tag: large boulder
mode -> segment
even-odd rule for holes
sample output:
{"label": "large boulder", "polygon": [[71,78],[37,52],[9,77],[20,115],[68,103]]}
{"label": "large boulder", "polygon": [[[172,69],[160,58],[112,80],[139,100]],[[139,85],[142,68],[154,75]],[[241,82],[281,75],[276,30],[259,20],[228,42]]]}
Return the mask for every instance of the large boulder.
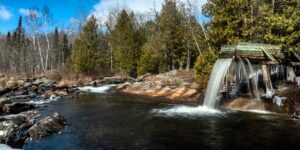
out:
{"label": "large boulder", "polygon": [[67,124],[67,121],[58,113],[56,111],[53,115],[48,117],[41,120],[30,128],[28,130],[29,137],[33,139],[34,140],[40,139],[48,136],[54,133],[56,133],[63,130]]}
{"label": "large boulder", "polygon": [[0,142],[5,144],[7,139],[10,135],[15,129],[16,128],[20,125],[24,123],[26,119],[24,116],[19,116],[12,118],[8,120],[9,119],[4,118],[0,118],[3,120],[0,123]]}
{"label": "large boulder", "polygon": [[28,136],[27,131],[33,124],[29,122],[25,121],[27,122],[25,122],[17,127],[14,128],[8,132],[6,139],[5,137],[5,142],[6,144],[11,146],[15,148],[22,148],[25,141],[26,141],[27,137]]}
{"label": "large boulder", "polygon": [[15,126],[14,122],[11,120],[6,120],[1,122],[0,123],[0,141],[1,143],[5,143],[5,140],[9,132],[11,132]]}
{"label": "large boulder", "polygon": [[38,79],[34,82],[34,84],[42,86],[50,86],[56,83],[55,82],[55,81],[48,79],[47,79],[43,77]]}
{"label": "large boulder", "polygon": [[37,115],[35,112],[29,112],[25,114],[27,115],[21,115],[6,117],[0,118],[3,120],[1,121],[0,122],[0,142],[3,143],[4,143],[14,148],[22,148],[24,143],[28,137],[27,130],[36,122],[34,121]]}

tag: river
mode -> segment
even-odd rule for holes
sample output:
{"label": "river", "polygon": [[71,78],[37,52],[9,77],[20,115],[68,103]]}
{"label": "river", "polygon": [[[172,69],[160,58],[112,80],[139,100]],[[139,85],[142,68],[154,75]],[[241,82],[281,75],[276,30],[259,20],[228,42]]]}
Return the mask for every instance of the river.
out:
{"label": "river", "polygon": [[178,104],[165,100],[115,93],[113,90],[106,93],[100,93],[78,96],[72,99],[61,100],[52,102],[39,110],[42,115],[41,117],[49,115],[56,111],[60,112],[70,123],[62,133],[53,135],[43,140],[37,141],[33,141],[24,145],[23,149],[60,150],[70,149],[79,150],[151,150],[175,150],[180,149],[184,150],[209,149],[235,149],[239,150],[252,149],[279,149],[300,148],[300,121],[290,120],[287,116],[273,113],[261,112],[249,112],[226,110],[208,110],[204,108],[197,109],[195,104]]}

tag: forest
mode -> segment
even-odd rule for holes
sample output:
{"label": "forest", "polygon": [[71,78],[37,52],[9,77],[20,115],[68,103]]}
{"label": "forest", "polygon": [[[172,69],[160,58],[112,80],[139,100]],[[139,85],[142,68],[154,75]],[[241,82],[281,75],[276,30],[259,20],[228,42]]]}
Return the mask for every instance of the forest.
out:
{"label": "forest", "polygon": [[[136,14],[128,10],[116,7],[110,11],[105,22],[92,15],[88,16],[83,14],[75,29],[58,29],[52,22],[51,9],[46,6],[41,9],[32,7],[28,16],[21,16],[16,24],[15,30],[0,34],[0,71],[4,73],[12,73],[32,75],[43,74],[48,71],[55,70],[72,73],[76,78],[80,75],[95,75],[104,76],[118,74],[134,77],[148,73],[161,73],[176,69],[195,69],[195,75],[200,83],[206,83],[214,62],[218,56],[221,46],[227,44],[234,44],[240,42],[254,42],[281,45],[284,51],[300,51],[300,0],[208,0],[199,13],[199,8],[188,1],[184,3],[176,0],[165,0],[161,11],[157,11],[154,6],[150,14]],[[200,21],[200,14],[208,18],[207,22]]]}

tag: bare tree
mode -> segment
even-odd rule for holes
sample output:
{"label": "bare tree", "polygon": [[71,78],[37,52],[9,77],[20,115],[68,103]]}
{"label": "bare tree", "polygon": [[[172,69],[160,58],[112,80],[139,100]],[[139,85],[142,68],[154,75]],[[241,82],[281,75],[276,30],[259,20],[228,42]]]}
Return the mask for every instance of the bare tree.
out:
{"label": "bare tree", "polygon": [[49,26],[50,22],[50,11],[48,7],[46,5],[43,9],[42,13],[43,21],[43,25],[44,33],[46,40],[46,42],[47,46],[45,51],[46,51],[45,61],[43,73],[44,72],[48,69],[49,54],[50,48],[50,43],[48,35]]}
{"label": "bare tree", "polygon": [[[40,59],[40,68],[38,65],[37,67],[41,69],[42,73],[45,73],[46,69],[45,67],[45,63],[41,46],[39,32],[41,26],[40,15],[37,8],[32,8],[29,10],[29,14],[26,18],[27,22],[27,24],[30,30],[30,34],[32,45],[32,47],[34,51],[38,51]],[[35,60],[33,57],[33,61]],[[33,67],[35,67],[34,65]]]}

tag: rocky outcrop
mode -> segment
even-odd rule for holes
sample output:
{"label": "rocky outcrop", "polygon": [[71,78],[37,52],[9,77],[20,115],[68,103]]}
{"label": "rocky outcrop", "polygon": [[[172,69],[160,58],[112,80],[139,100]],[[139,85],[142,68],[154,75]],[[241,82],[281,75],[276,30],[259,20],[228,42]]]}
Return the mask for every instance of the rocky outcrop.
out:
{"label": "rocky outcrop", "polygon": [[173,100],[182,101],[200,101],[202,96],[202,92],[200,92],[199,87],[195,81],[192,71],[175,70],[173,71],[162,74],[155,75],[147,74],[138,78],[135,82],[131,83],[127,82],[119,86],[117,89],[122,92],[126,93],[156,97],[161,97]]}
{"label": "rocky outcrop", "polygon": [[34,125],[30,128],[28,130],[28,134],[31,139],[40,139],[48,136],[54,133],[56,133],[63,130],[67,124],[67,122],[59,113],[55,112],[53,115],[43,119]]}
{"label": "rocky outcrop", "polygon": [[67,121],[58,113],[56,111],[53,115],[45,118],[36,123],[36,119],[37,115],[36,113],[27,114],[18,116],[11,119],[5,119],[4,117],[4,120],[0,121],[0,142],[9,145],[14,148],[22,148],[23,144],[28,140],[36,140],[47,137],[48,136],[55,133],[59,132],[63,130],[67,124]]}
{"label": "rocky outcrop", "polygon": [[[37,122],[36,119],[39,115],[36,113],[30,113],[36,111],[29,111],[33,109],[38,105],[46,103],[51,101],[55,101],[62,96],[67,96],[74,93],[75,94],[78,90],[77,86],[63,85],[59,85],[54,81],[43,77],[39,78],[28,78],[10,77],[12,78],[4,77],[0,77],[1,81],[0,92],[0,143],[3,143],[9,145],[14,148],[21,148],[26,140],[30,139],[38,139],[46,137],[54,133],[60,132],[64,129],[67,124],[66,120],[59,114],[55,113],[51,116],[45,118]],[[36,98],[40,101],[35,102]]]}
{"label": "rocky outcrop", "polygon": [[0,122],[0,142],[3,143],[7,144],[15,148],[21,148],[23,145],[28,136],[27,134],[27,130],[33,125],[33,122],[32,121],[28,121],[34,118],[34,116],[28,115],[26,118],[25,115],[18,115],[14,117],[9,119],[5,118],[4,117],[4,121]]}
{"label": "rocky outcrop", "polygon": [[[35,99],[33,98],[40,99],[46,99],[50,97],[52,95],[65,96],[71,94],[76,93],[78,90],[77,86],[60,85],[56,84],[56,82],[52,80],[43,77],[41,78],[36,78],[38,79],[33,78],[23,79],[19,79],[17,80],[16,78],[10,79],[6,82],[6,84],[19,83],[14,86],[10,85],[5,88],[0,88],[0,97],[8,97],[14,100],[21,99],[21,100],[30,99]],[[21,83],[23,84],[18,84]]]}

